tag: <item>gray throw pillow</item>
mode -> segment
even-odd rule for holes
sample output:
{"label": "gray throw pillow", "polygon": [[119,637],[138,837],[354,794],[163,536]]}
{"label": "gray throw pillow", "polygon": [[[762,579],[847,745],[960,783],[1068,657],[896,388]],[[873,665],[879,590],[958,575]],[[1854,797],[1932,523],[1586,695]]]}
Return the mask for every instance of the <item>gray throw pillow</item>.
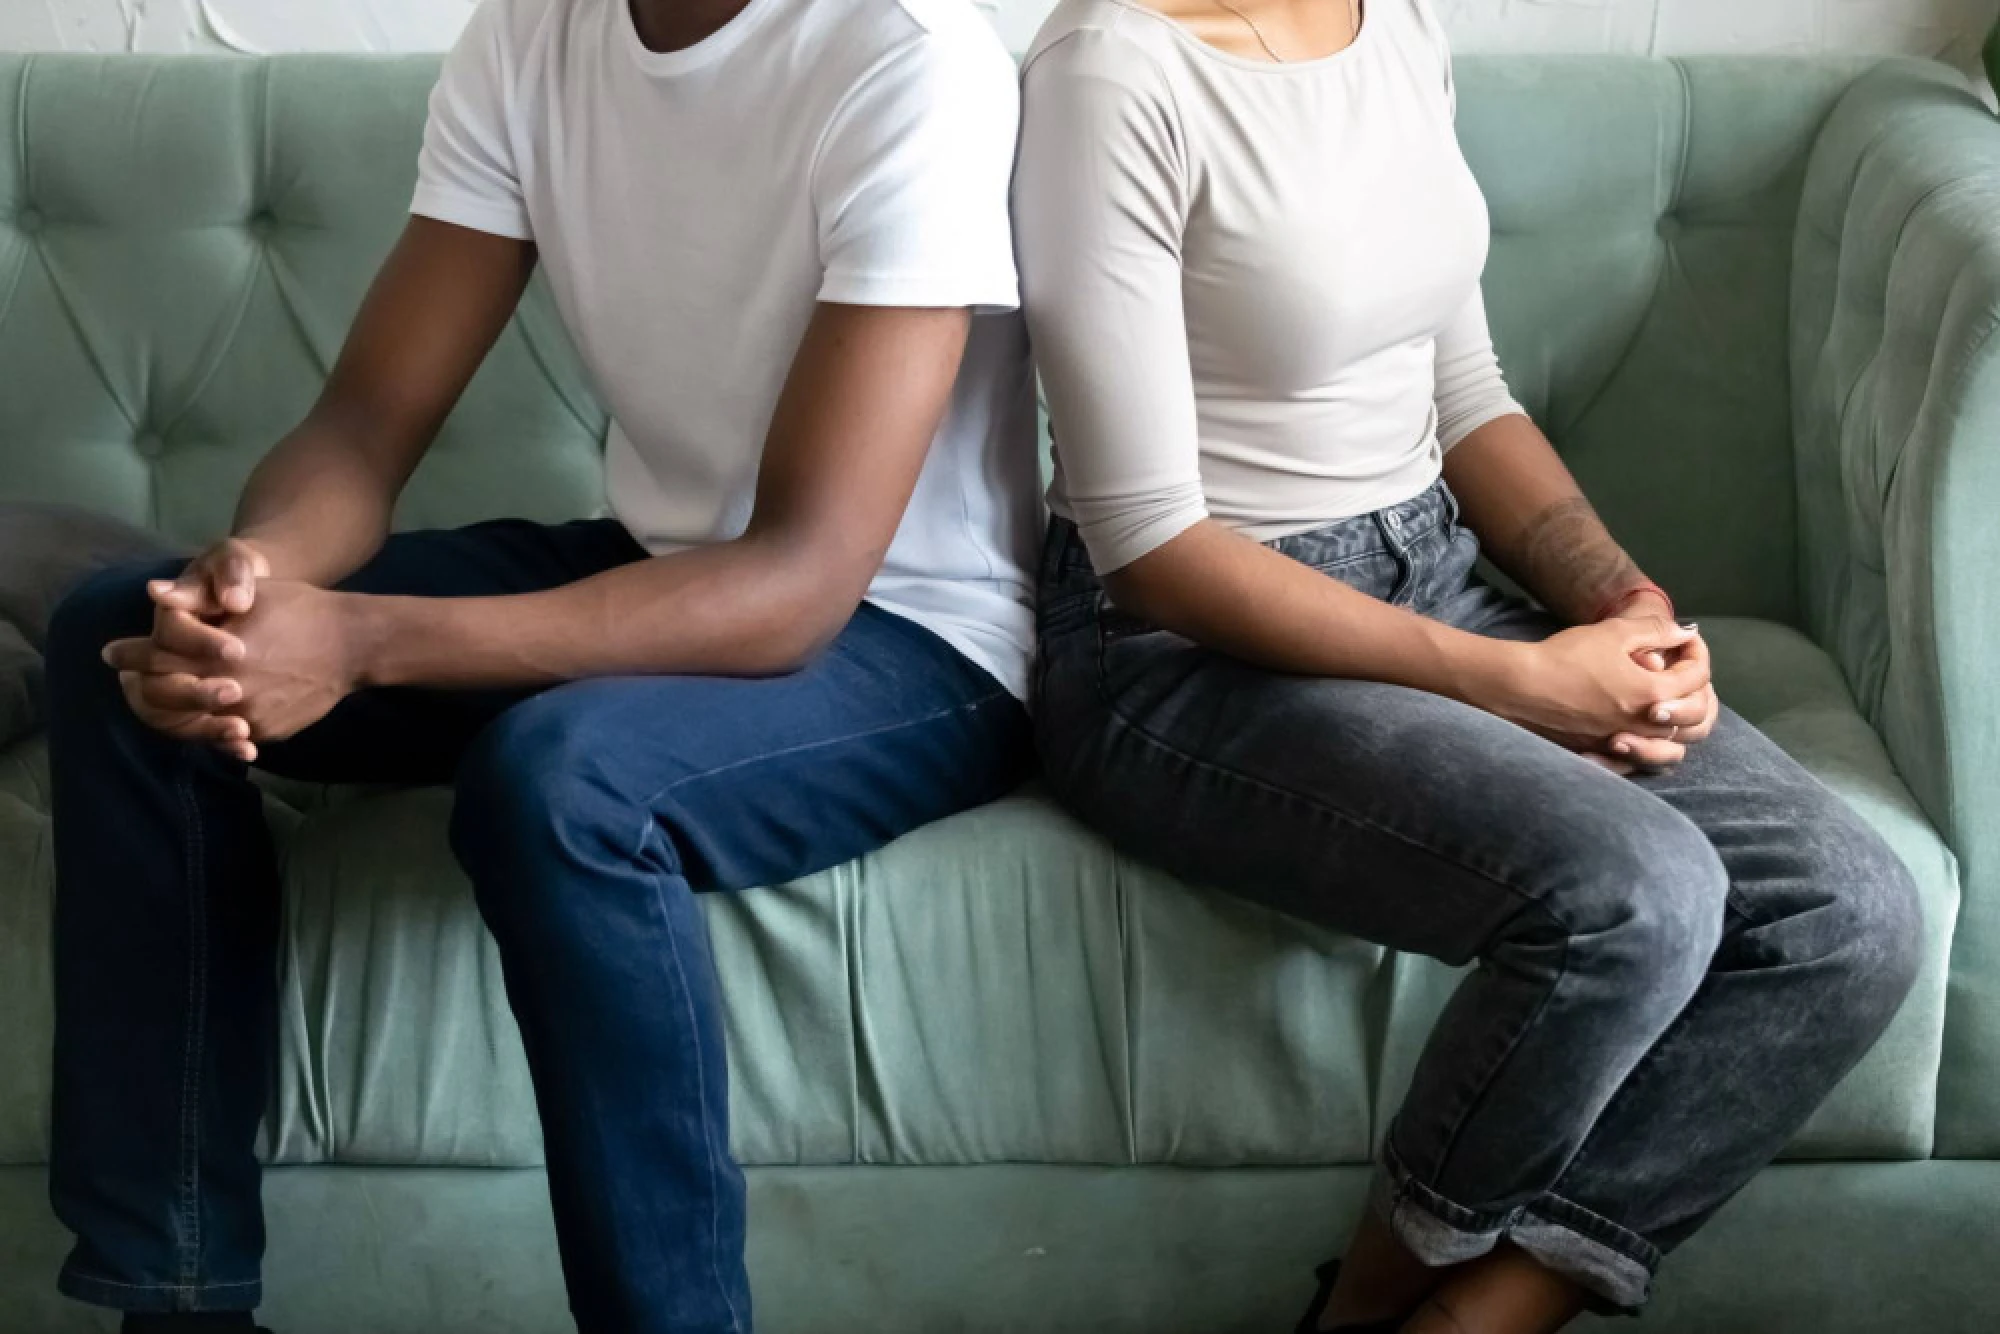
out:
{"label": "gray throw pillow", "polygon": [[38,728],[41,715],[42,660],[40,652],[11,624],[0,620],[0,751]]}
{"label": "gray throw pillow", "polygon": [[61,597],[89,574],[112,565],[169,555],[176,549],[157,535],[110,517],[67,506],[0,503],[0,750],[40,727],[42,666],[40,654],[51,612]]}

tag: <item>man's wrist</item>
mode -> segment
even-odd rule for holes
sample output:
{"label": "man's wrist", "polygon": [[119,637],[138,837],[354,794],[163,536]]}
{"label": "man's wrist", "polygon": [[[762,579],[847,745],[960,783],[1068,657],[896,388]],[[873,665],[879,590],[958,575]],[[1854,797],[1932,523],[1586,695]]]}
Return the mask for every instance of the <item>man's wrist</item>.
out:
{"label": "man's wrist", "polygon": [[253,529],[231,533],[230,540],[253,551],[263,562],[269,573],[263,577],[304,582],[315,582],[297,568],[298,562],[291,559],[283,544],[271,537],[260,535]]}
{"label": "man's wrist", "polygon": [[362,594],[334,592],[329,594],[335,614],[341,622],[341,637],[347,651],[347,672],[355,689],[392,685],[388,648],[396,638],[396,599]]}

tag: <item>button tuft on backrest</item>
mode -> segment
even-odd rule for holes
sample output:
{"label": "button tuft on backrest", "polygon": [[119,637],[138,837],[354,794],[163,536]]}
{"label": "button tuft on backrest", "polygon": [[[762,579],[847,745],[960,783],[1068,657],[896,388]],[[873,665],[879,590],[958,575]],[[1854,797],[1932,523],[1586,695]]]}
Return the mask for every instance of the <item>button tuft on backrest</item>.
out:
{"label": "button tuft on backrest", "polygon": [[267,238],[276,230],[277,220],[269,209],[260,209],[249,217],[246,224],[249,231],[258,238]]}
{"label": "button tuft on backrest", "polygon": [[30,235],[39,233],[43,228],[45,221],[43,214],[37,209],[31,206],[24,206],[15,217],[15,225],[22,233]]}
{"label": "button tuft on backrest", "polygon": [[154,460],[160,458],[166,451],[166,445],[162,436],[155,432],[147,431],[138,435],[133,442],[134,449],[143,459]]}

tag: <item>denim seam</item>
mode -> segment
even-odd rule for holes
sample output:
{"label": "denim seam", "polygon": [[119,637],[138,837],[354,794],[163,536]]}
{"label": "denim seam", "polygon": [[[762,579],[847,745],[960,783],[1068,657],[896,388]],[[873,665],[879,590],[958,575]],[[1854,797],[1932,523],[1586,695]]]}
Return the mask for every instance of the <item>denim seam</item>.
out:
{"label": "denim seam", "polygon": [[194,1283],[164,1283],[138,1284],[109,1279],[85,1271],[70,1269],[66,1274],[72,1281],[133,1291],[184,1293],[194,1293],[217,1290],[229,1290],[258,1287],[262,1283],[259,1279],[236,1281],[213,1281]]}
{"label": "denim seam", "polygon": [[638,847],[642,849],[654,825],[653,803],[684,785],[751,766],[893,733],[910,728],[924,726],[952,716],[977,712],[998,700],[1017,702],[1002,686],[973,701],[951,705],[916,719],[909,719],[836,737],[826,738],[744,758],[679,777],[638,800],[642,822]]}
{"label": "denim seam", "polygon": [[1592,1129],[1550,1189],[1551,1195],[1565,1181],[1592,1161],[1597,1145],[1596,1127],[1602,1125],[1627,1101],[1641,1090],[1663,1062],[1665,1054],[1678,1042],[1684,1040],[1688,1019],[1708,989],[1708,974],[1666,1029],[1645,1053],[1599,1114]]}
{"label": "denim seam", "polygon": [[[719,1271],[719,1189],[714,1130],[707,1103],[700,1024],[694,1008],[687,971],[682,956],[678,933],[674,930],[665,903],[661,880],[664,872],[656,870],[652,878],[655,900],[669,944],[675,971],[679,975],[683,1000],[695,1049],[695,1070],[697,1102],[700,1107],[709,1183],[711,1238],[710,1260],[712,1277],[730,1315],[730,1329],[741,1334],[742,1321]],[[658,826],[649,824],[632,859],[638,861],[647,844],[659,836]],[[662,848],[663,860],[668,850]]]}
{"label": "denim seam", "polygon": [[1353,553],[1326,560],[1301,560],[1297,562],[1318,573],[1328,573],[1370,560],[1387,557],[1393,560],[1396,554],[1392,549],[1382,546],[1375,546]]}
{"label": "denim seam", "polygon": [[[1641,1235],[1551,1190],[1535,1202],[1525,1206],[1521,1212],[1578,1233],[1587,1239],[1617,1251],[1651,1271],[1656,1270],[1665,1254]],[[1550,1205],[1560,1206],[1554,1213],[1547,1211]]]}
{"label": "denim seam", "polygon": [[1473,1092],[1456,1114],[1437,1159],[1433,1174],[1441,1180],[1462,1136],[1465,1126],[1472,1118],[1503,1069],[1529,1031],[1536,1025],[1567,977],[1569,958],[1569,938],[1566,931],[1554,976],[1530,1014],[1514,1028],[1510,1040],[1491,1067],[1476,1079],[1467,1082]]}
{"label": "denim seam", "polygon": [[1521,1207],[1499,1210],[1476,1210],[1461,1204],[1420,1180],[1386,1137],[1382,1147],[1383,1165],[1393,1187],[1392,1207],[1412,1203],[1451,1228],[1461,1231],[1503,1232],[1518,1219],[1522,1211]]}
{"label": "denim seam", "polygon": [[181,801],[184,824],[184,866],[188,878],[187,889],[190,932],[188,1001],[180,1115],[181,1196],[178,1210],[181,1219],[179,1269],[183,1287],[198,1283],[201,1247],[199,1069],[202,1057],[207,959],[206,908],[199,804],[195,799],[188,769],[184,763],[176,776],[176,789]]}
{"label": "denim seam", "polygon": [[1123,710],[1105,685],[1102,641],[1098,647],[1098,693],[1112,719],[1141,739],[1192,766],[1244,784],[1301,807],[1335,823],[1346,824],[1394,840],[1488,882],[1547,915],[1567,936],[1573,930],[1553,907],[1500,877],[1413,837],[1260,778],[1185,751],[1154,733]]}

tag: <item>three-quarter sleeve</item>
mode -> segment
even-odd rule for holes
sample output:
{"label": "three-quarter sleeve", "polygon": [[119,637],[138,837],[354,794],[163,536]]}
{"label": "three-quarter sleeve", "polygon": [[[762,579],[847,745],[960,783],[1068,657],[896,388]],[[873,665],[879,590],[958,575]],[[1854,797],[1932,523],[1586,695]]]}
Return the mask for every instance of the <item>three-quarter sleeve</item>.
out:
{"label": "three-quarter sleeve", "polygon": [[1075,30],[1033,58],[1024,75],[1022,132],[1014,188],[1014,218],[1024,305],[1056,439],[1057,482],[1051,501],[1074,520],[1100,574],[1126,566],[1206,518],[1196,406],[1183,308],[1181,242],[1186,214],[1186,155],[1172,99],[1161,73],[1144,52],[1106,32]]}
{"label": "three-quarter sleeve", "polygon": [[1439,444],[1446,452],[1484,425],[1505,416],[1524,413],[1510,393],[1492,343],[1482,294],[1477,288],[1435,339],[1435,399]]}

